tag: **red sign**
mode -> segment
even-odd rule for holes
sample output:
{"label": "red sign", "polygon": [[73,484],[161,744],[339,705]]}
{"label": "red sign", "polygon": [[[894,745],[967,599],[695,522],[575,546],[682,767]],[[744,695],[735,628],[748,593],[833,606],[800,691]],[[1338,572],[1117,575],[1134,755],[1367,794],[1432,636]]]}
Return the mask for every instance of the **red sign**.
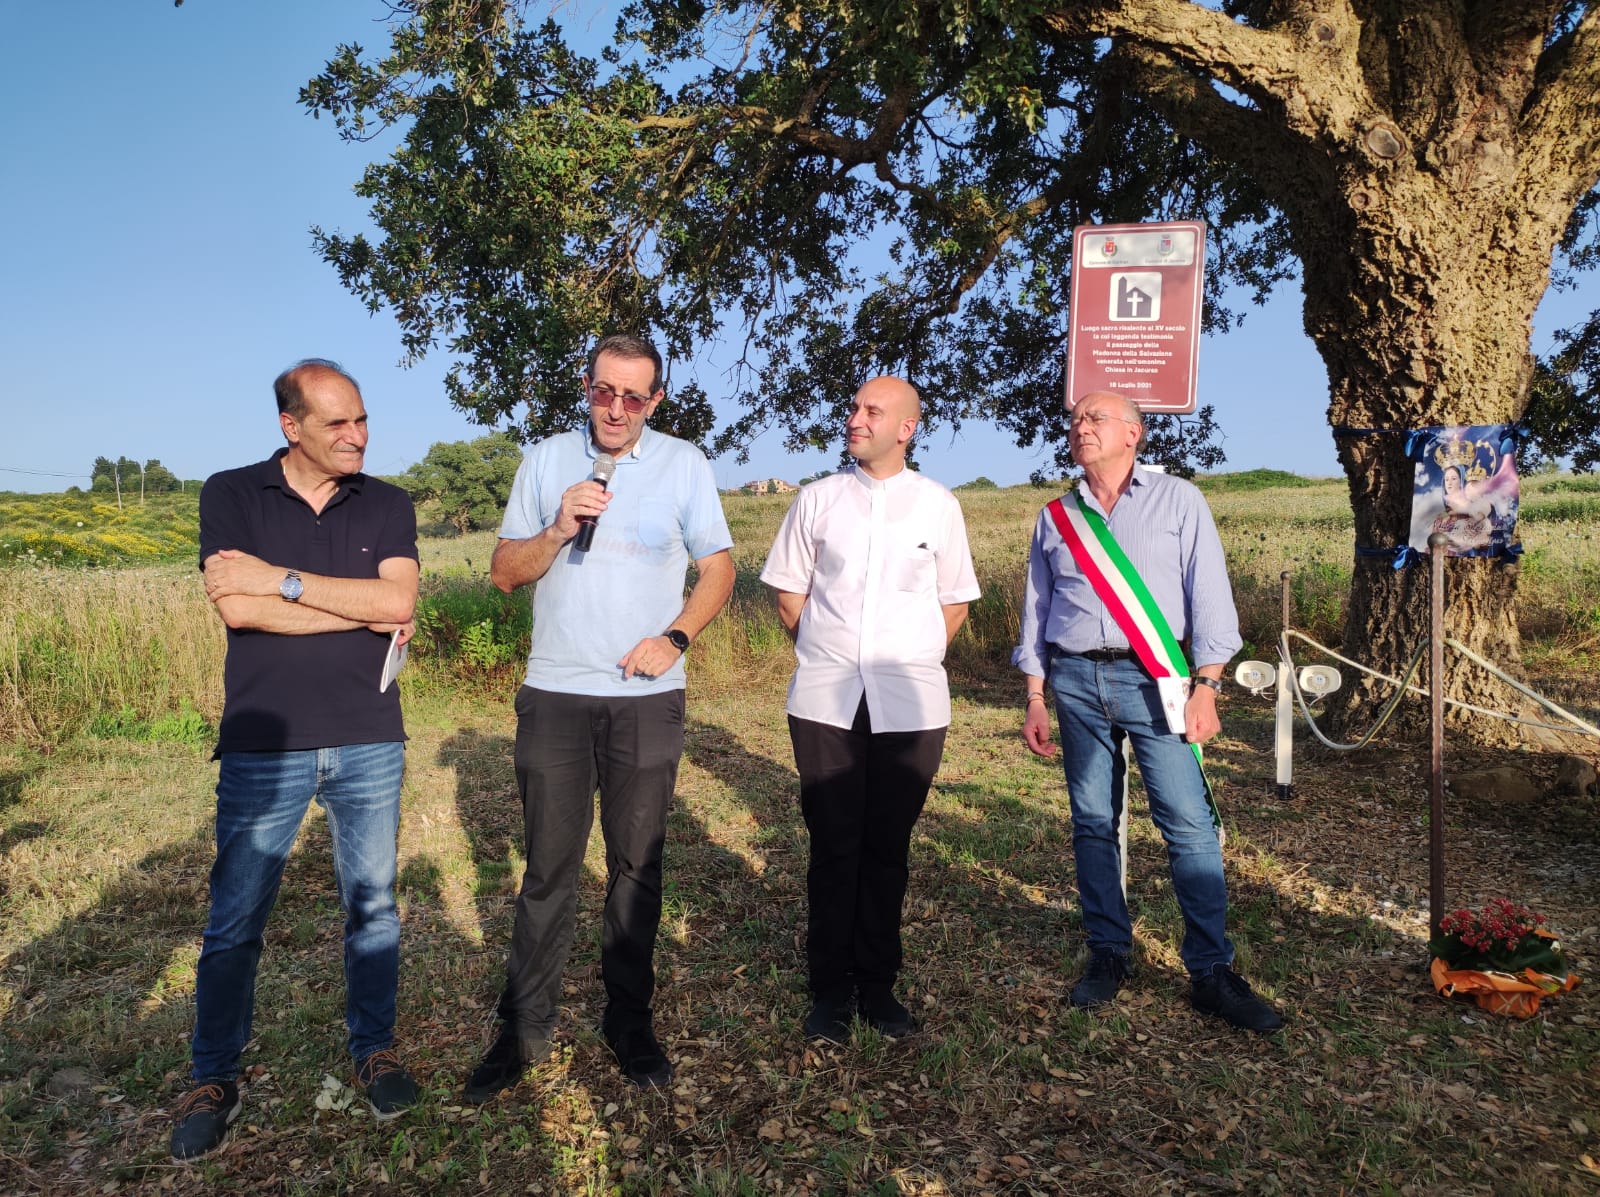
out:
{"label": "red sign", "polygon": [[1069,408],[1085,395],[1099,391],[1114,391],[1135,401],[1145,412],[1188,413],[1196,408],[1197,363],[1203,290],[1204,224],[1186,221],[1120,225],[1084,225],[1075,229],[1070,301],[1071,327],[1065,402]]}

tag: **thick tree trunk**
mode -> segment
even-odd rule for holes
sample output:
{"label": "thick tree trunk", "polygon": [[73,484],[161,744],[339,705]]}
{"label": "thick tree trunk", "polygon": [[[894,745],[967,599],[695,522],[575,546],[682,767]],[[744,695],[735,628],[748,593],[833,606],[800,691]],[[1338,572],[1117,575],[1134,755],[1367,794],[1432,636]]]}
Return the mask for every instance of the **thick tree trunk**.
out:
{"label": "thick tree trunk", "polygon": [[[1559,221],[1527,211],[1513,215],[1499,187],[1464,192],[1425,174],[1355,206],[1357,256],[1348,256],[1348,233],[1338,265],[1330,253],[1320,274],[1307,270],[1307,325],[1330,370],[1330,419],[1350,490],[1355,526],[1354,572],[1344,644],[1346,655],[1396,677],[1429,636],[1429,563],[1394,568],[1394,550],[1409,540],[1415,464],[1405,453],[1406,432],[1424,427],[1511,423],[1523,412],[1531,370],[1531,318],[1545,285]],[[1515,563],[1453,557],[1445,562],[1445,632],[1513,674],[1520,670]],[[1526,703],[1507,686],[1451,650],[1446,652],[1446,697],[1502,711],[1526,712]],[[1334,709],[1347,733],[1364,729],[1394,687],[1365,676],[1350,678]],[[1452,709],[1446,716],[1454,731],[1480,742],[1506,744],[1522,738],[1516,725]],[[1420,735],[1427,727],[1426,702],[1403,703],[1398,728]]]}
{"label": "thick tree trunk", "polygon": [[[1341,438],[1340,457],[1350,483],[1357,545],[1343,647],[1345,655],[1398,678],[1420,648],[1423,655],[1416,683],[1428,686],[1431,568],[1428,559],[1396,570],[1390,558],[1361,554],[1360,548],[1403,544],[1409,532],[1413,466],[1400,449],[1398,436]],[[1520,641],[1516,618],[1516,564],[1477,558],[1451,558],[1444,561],[1445,632],[1514,675],[1519,673]],[[1446,650],[1446,698],[1501,711],[1523,712],[1526,704],[1515,692],[1455,652]],[[1345,685],[1332,706],[1339,725],[1350,735],[1365,729],[1395,692],[1392,684],[1346,670]],[[1480,743],[1509,744],[1521,739],[1516,725],[1447,708],[1447,727]],[[1429,706],[1419,697],[1403,701],[1390,728],[1419,738],[1427,732]]]}

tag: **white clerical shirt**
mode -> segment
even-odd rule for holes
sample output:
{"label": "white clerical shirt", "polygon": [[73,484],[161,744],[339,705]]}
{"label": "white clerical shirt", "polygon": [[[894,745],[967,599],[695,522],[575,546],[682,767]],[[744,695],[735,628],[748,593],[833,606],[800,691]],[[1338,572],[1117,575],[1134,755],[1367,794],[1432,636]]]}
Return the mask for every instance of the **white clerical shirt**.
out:
{"label": "white clerical shirt", "polygon": [[908,469],[881,481],[854,467],[804,486],[784,519],[760,578],[774,589],[809,596],[800,615],[796,645],[797,667],[789,688],[787,712],[798,718],[848,729],[865,694],[873,732],[928,730],[950,724],[950,703],[943,661],[947,641],[942,607],[970,602],[979,596],[960,505],[949,489]]}

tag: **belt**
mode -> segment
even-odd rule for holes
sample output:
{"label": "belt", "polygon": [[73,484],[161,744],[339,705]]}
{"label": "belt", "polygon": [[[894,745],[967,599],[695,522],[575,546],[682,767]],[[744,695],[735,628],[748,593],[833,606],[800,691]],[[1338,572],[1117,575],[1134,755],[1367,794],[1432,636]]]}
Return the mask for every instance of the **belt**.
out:
{"label": "belt", "polygon": [[1114,648],[1106,647],[1065,654],[1099,662],[1108,662],[1134,659],[1136,655],[1131,648]]}

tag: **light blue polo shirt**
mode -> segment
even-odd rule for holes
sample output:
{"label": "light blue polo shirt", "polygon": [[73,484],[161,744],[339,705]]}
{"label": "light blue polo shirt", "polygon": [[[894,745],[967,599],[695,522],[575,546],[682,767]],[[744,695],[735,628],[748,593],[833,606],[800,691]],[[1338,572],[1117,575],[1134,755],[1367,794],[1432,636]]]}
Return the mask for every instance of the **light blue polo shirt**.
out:
{"label": "light blue polo shirt", "polygon": [[[611,485],[612,501],[598,521],[590,550],[578,553],[571,541],[561,547],[545,576],[536,583],[532,599],[533,629],[526,684],[542,690],[609,697],[646,695],[685,688],[683,658],[660,677],[624,679],[617,662],[643,638],[663,634],[683,609],[687,564],[732,546],[709,460],[693,444],[645,428],[633,451],[619,459]],[[501,539],[524,539],[537,534],[556,521],[563,491],[591,476],[596,453],[587,426],[531,445],[518,469],[499,534]]]}

